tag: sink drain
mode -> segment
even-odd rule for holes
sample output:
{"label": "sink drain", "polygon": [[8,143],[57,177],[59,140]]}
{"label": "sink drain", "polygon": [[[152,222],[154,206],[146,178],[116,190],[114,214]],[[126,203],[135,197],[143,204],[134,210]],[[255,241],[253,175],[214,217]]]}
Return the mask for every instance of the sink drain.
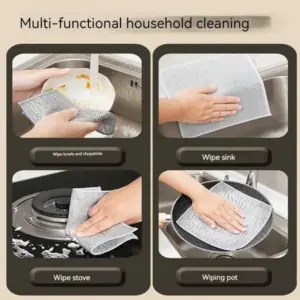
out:
{"label": "sink drain", "polygon": [[211,255],[210,258],[213,259],[234,259],[236,258],[234,254],[230,253],[226,254],[224,254],[215,253]]}

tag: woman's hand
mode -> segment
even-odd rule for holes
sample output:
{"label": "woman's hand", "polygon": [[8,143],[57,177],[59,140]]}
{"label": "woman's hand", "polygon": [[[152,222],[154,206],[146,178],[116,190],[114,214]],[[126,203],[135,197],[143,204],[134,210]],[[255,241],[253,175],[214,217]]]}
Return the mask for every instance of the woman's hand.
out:
{"label": "woman's hand", "polygon": [[121,223],[132,224],[140,222],[142,219],[142,191],[141,187],[142,181],[140,177],[130,184],[107,194],[95,205],[90,209],[89,214],[90,217],[88,221],[79,226],[75,234],[80,237],[85,236],[90,236],[103,231],[117,224]]}
{"label": "woman's hand", "polygon": [[30,131],[22,136],[22,138],[83,138],[87,134],[97,129],[97,123],[91,122],[85,122],[71,121],[78,113],[77,109],[73,108],[71,109],[65,110],[58,112],[52,114],[42,118]]}
{"label": "woman's hand", "polygon": [[224,117],[234,115],[242,108],[240,104],[240,99],[232,96],[210,95],[212,93],[217,90],[216,86],[208,86],[210,87],[184,89],[178,92],[178,94],[172,99],[162,99],[159,103],[159,115],[160,123],[169,122],[200,123],[207,123],[220,121],[224,120]]}
{"label": "woman's hand", "polygon": [[214,228],[218,225],[231,232],[236,233],[242,232],[246,230],[246,225],[244,222],[244,217],[242,212],[241,212],[229,202],[218,195],[208,190],[190,175],[184,171],[165,171],[160,175],[159,179],[179,192],[188,196],[192,201],[193,209],[205,223]]}
{"label": "woman's hand", "polygon": [[41,92],[42,87],[45,81],[53,77],[59,77],[64,75],[68,73],[70,69],[49,68],[47,69],[35,70],[31,70],[13,71],[13,102],[18,102],[31,97]]}
{"label": "woman's hand", "polygon": [[234,206],[226,200],[221,197],[217,194],[213,193],[206,189],[199,190],[199,194],[195,194],[192,199],[193,203],[192,205],[194,210],[204,222],[212,228],[214,228],[218,225],[231,232],[237,234],[246,231],[246,226],[244,220],[244,215]]}

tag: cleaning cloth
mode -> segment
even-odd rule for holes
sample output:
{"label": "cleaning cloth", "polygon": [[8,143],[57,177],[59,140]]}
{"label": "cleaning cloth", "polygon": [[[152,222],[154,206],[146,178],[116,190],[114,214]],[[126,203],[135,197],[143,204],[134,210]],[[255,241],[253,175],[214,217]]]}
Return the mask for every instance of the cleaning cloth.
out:
{"label": "cleaning cloth", "polygon": [[[19,102],[20,107],[25,115],[32,123],[36,124],[41,118],[56,112],[75,107],[70,100],[67,99],[64,95],[57,91],[50,91],[32,97],[23,101]],[[88,109],[78,109],[78,115],[72,120],[82,122],[99,122],[99,126],[96,130],[105,135],[109,135],[113,134],[115,130],[116,118],[112,113],[105,111],[99,111]]]}
{"label": "cleaning cloth", "polygon": [[177,224],[183,229],[195,237],[206,243],[223,250],[232,251],[246,247],[262,230],[269,219],[273,211],[273,207],[241,192],[223,182],[220,182],[210,189],[210,191],[219,195],[231,203],[243,212],[245,216],[245,222],[247,226],[247,231],[236,234],[232,233],[218,226],[214,229],[202,221],[198,215],[196,215],[192,207],[188,208],[177,221]]}
{"label": "cleaning cloth", "polygon": [[192,62],[160,70],[160,85],[162,88],[162,92],[167,98],[171,99],[182,89],[187,88],[204,87],[213,84],[217,85],[217,90],[212,94],[221,95],[235,96],[241,99],[242,110],[238,111],[236,115],[224,117],[224,120],[212,123],[201,123],[197,124],[179,123],[181,134],[183,138],[193,138],[235,125],[264,117],[270,116],[271,114],[263,82],[254,64],[249,55],[243,54],[226,54],[217,57],[199,61]]}
{"label": "cleaning cloth", "polygon": [[81,224],[88,220],[88,210],[100,200],[107,192],[102,191],[100,187],[95,187],[93,188],[77,188],[72,190],[67,225],[66,230],[67,234],[77,241],[81,246],[93,255],[100,255],[112,250],[124,243],[132,239],[137,239],[137,236],[133,232],[138,229],[122,223],[115,225],[104,231],[88,237],[80,237],[76,236],[75,231]]}

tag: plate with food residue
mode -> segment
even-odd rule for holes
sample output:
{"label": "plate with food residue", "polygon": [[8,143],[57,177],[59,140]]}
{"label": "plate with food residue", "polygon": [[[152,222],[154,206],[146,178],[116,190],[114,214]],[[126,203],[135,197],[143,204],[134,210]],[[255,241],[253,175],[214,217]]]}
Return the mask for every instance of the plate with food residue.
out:
{"label": "plate with food residue", "polygon": [[115,98],[115,90],[112,84],[108,78],[102,74],[97,73],[95,78],[91,81],[90,73],[90,69],[84,68],[79,68],[77,69],[71,69],[66,75],[59,77],[55,77],[50,79],[46,81],[43,87],[42,92],[56,90],[60,92],[66,96],[75,106],[82,109],[86,108],[95,110],[110,111],[113,105]]}

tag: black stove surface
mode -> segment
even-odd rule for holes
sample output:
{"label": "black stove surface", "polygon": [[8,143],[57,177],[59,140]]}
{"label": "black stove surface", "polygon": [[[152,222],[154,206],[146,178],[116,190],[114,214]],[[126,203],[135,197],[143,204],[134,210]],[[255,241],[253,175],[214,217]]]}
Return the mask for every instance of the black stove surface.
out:
{"label": "black stove surface", "polygon": [[69,248],[68,245],[69,243],[73,243],[73,241],[64,241],[44,239],[35,237],[24,233],[20,231],[15,231],[14,227],[13,229],[12,239],[19,239],[25,242],[29,240],[29,244],[26,246],[19,246],[26,250],[34,256],[34,258],[43,258],[41,253],[46,250],[53,248],[52,253],[62,253],[64,249],[70,250],[69,258],[99,258],[122,257],[129,257],[134,255],[138,255],[141,249],[141,223],[130,225],[139,229],[134,233],[138,236],[138,240],[130,240],[111,251],[103,254],[95,256],[84,250],[82,255],[75,254],[77,250],[82,249],[82,247],[76,248]]}

